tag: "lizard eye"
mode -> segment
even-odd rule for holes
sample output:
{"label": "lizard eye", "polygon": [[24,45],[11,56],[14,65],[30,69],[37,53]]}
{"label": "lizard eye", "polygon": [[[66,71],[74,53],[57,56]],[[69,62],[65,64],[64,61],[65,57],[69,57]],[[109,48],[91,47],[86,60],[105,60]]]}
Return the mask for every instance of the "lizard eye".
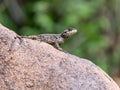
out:
{"label": "lizard eye", "polygon": [[74,29],[72,28],[68,28],[68,31],[72,31]]}
{"label": "lizard eye", "polygon": [[68,31],[72,31],[73,29],[74,28],[69,28],[65,30],[64,29],[64,33],[68,33]]}

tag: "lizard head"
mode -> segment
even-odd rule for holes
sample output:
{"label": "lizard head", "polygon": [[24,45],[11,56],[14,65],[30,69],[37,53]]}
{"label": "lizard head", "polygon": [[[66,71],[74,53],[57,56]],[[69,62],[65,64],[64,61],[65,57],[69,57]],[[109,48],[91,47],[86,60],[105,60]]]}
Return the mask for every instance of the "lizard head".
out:
{"label": "lizard head", "polygon": [[73,35],[73,34],[77,33],[77,30],[73,28],[71,28],[64,30],[64,31],[61,35],[61,37],[65,38],[69,38],[68,37]]}

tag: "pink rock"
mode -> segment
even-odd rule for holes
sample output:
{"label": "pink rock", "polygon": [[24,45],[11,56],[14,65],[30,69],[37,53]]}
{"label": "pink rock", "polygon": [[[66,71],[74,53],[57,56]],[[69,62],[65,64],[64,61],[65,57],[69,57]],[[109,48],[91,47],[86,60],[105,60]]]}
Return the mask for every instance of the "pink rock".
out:
{"label": "pink rock", "polygon": [[119,86],[103,71],[97,66],[90,61],[85,59],[80,58],[70,54],[62,52],[56,49],[52,46],[46,43],[28,39],[22,39],[16,38],[16,34],[12,31],[4,27],[5,26],[0,25],[0,90],[120,90]]}

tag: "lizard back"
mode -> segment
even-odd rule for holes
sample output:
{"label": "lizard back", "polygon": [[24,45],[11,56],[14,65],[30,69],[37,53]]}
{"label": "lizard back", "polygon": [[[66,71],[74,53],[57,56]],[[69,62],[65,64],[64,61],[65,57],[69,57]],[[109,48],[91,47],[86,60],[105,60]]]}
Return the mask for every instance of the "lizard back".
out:
{"label": "lizard back", "polygon": [[59,35],[61,34],[42,34],[38,35],[38,40],[41,41],[46,42],[50,44],[52,44],[56,43],[56,42],[60,44],[64,42],[64,39]]}

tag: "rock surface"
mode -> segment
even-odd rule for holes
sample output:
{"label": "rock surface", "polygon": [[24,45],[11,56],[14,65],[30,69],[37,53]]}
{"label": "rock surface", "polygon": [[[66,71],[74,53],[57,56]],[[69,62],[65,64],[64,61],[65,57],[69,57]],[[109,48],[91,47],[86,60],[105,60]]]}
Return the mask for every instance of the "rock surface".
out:
{"label": "rock surface", "polygon": [[16,34],[12,31],[8,29],[1,25],[0,26],[0,90],[120,90],[120,89],[116,83],[103,71],[98,67],[91,62],[87,60],[83,59],[67,53],[62,52],[56,49],[52,46],[46,43],[28,39],[22,39],[16,38]]}

